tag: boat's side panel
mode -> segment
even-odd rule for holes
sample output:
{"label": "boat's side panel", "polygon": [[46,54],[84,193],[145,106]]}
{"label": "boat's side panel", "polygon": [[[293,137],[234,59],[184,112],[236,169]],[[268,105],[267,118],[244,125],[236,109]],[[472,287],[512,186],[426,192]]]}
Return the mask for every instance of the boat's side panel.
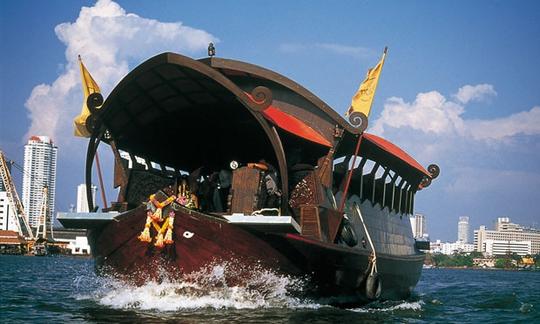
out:
{"label": "boat's side panel", "polygon": [[[362,299],[366,273],[369,263],[370,251],[347,247],[311,240],[295,234],[265,234],[247,231],[219,219],[183,208],[175,214],[174,245],[159,249],[151,244],[140,242],[137,238],[144,226],[146,215],[144,208],[140,207],[120,216],[100,230],[93,233],[93,251],[100,266],[111,268],[118,274],[127,276],[136,282],[160,276],[158,269],[165,269],[171,274],[178,276],[196,271],[210,264],[225,261],[241,262],[245,266],[255,265],[286,274],[299,275],[309,275],[316,287],[316,292],[326,296],[347,295]],[[383,298],[405,298],[418,280],[423,257],[411,256],[397,258],[381,253],[378,258],[378,264],[383,284]]]}
{"label": "boat's side panel", "polygon": [[[347,202],[347,207],[346,212],[350,221],[351,221],[357,234],[359,241],[365,238],[366,245],[359,244],[357,248],[362,248],[371,251],[366,232],[362,223],[363,218],[368,232],[374,244],[376,252],[391,255],[402,256],[419,254],[415,249],[409,217],[406,215],[390,212],[387,207],[381,209],[379,204],[374,205],[368,200],[361,202],[359,196],[353,195]],[[354,204],[358,205],[362,214],[362,219],[361,219],[355,210]]]}
{"label": "boat's side panel", "polygon": [[[289,241],[296,251],[300,251],[308,267],[307,272],[313,274],[313,279],[325,295],[355,295],[362,296],[365,292],[365,280],[370,268],[369,264],[370,252],[346,247],[340,247],[331,244],[319,242],[304,238],[298,235],[286,235]],[[382,253],[377,255],[377,266],[382,284],[382,298],[393,299],[406,298],[417,283],[420,275],[424,257],[423,255],[412,255],[398,257]]]}
{"label": "boat's side panel", "polygon": [[[153,243],[145,243],[138,240],[138,236],[144,227],[146,216],[145,208],[140,207],[118,217],[117,221],[112,221],[99,231],[94,231],[90,240],[93,244],[92,249],[99,266],[112,269],[120,275],[125,274],[141,273],[150,275],[156,272],[156,267],[169,268],[177,274],[186,274],[198,270],[211,263],[234,260],[241,260],[247,264],[257,264],[288,273],[295,274],[300,272],[289,260],[266,242],[257,238],[252,234],[224,221],[186,209],[176,212],[175,222],[173,234],[174,244],[160,249],[154,247]],[[140,276],[132,278],[138,281]],[[151,236],[156,235],[154,230]]]}

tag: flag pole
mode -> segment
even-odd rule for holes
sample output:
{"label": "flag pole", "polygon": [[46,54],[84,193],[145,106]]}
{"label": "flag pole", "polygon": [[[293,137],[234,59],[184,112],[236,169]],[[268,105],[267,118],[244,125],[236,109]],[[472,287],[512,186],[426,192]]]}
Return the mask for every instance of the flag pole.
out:
{"label": "flag pole", "polygon": [[[359,132],[354,154],[351,166],[347,166],[349,167],[347,178],[345,184],[344,189],[339,208],[339,212],[341,213],[343,212],[350,184],[358,155],[362,139],[363,132],[367,127],[367,125],[362,125],[361,123],[360,127],[363,127],[361,132]],[[383,56],[381,60],[381,68],[380,66],[381,72],[384,64],[388,48],[386,45],[383,52]],[[369,105],[368,114],[371,109],[372,100]],[[375,89],[378,82],[378,76],[375,85]],[[374,90],[372,95],[374,97]],[[371,70],[367,73],[370,74]],[[365,116],[367,122],[367,116]],[[351,107],[352,109],[352,104]]]}
{"label": "flag pole", "polygon": [[108,208],[104,187],[101,170],[98,153],[97,148],[96,149],[95,155],[96,169],[97,167],[98,178],[100,186],[101,195],[105,210],[106,209]]}

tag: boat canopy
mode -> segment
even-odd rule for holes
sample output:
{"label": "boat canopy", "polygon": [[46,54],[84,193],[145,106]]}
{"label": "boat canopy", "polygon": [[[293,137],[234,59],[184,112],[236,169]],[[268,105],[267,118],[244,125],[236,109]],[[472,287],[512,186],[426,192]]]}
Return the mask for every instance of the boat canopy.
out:
{"label": "boat canopy", "polygon": [[[301,161],[314,164],[333,147],[336,157],[352,154],[360,131],[351,125],[320,99],[297,83],[275,72],[247,63],[213,57],[199,60],[172,53],[162,53],[144,62],[127,75],[115,88],[105,101],[98,114],[109,135],[102,139],[107,142],[114,140],[116,148],[164,166],[189,172],[203,166],[213,169],[225,168],[230,161],[250,162],[264,160],[275,165],[282,175],[282,183],[286,183],[287,166],[293,152],[302,149]],[[360,155],[386,164],[404,176],[418,179],[429,174],[422,166],[397,146],[375,135],[363,134]]]}

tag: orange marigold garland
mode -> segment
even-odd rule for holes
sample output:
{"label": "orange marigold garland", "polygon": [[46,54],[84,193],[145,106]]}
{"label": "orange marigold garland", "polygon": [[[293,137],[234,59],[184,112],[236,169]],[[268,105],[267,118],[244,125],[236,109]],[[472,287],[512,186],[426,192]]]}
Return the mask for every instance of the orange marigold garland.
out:
{"label": "orange marigold garland", "polygon": [[172,238],[172,234],[174,223],[174,219],[175,213],[172,211],[170,211],[168,217],[167,231],[165,235],[164,242],[166,244],[172,244],[173,242]]}
{"label": "orange marigold garland", "polygon": [[159,248],[163,248],[165,244],[173,244],[172,233],[175,213],[171,209],[166,218],[163,218],[162,211],[164,208],[176,200],[176,196],[172,195],[162,202],[160,202],[155,198],[155,194],[153,194],[149,197],[149,201],[147,204],[147,216],[144,230],[141,233],[138,237],[139,241],[150,243],[152,239],[150,232],[150,227],[153,226],[157,232],[155,246]]}

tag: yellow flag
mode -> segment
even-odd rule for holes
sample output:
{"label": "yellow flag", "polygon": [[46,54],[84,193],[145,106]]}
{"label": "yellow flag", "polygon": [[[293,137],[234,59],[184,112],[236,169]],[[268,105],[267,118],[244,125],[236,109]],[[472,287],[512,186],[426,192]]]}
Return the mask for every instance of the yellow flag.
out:
{"label": "yellow flag", "polygon": [[366,77],[360,86],[358,90],[352,99],[351,106],[346,113],[346,117],[354,112],[361,112],[367,117],[369,116],[374,96],[378,83],[379,79],[384,63],[387,51],[387,48],[385,48],[383,55],[381,59],[375,67],[368,70]]}
{"label": "yellow flag", "polygon": [[87,100],[90,95],[94,93],[100,93],[100,88],[90,74],[82,62],[82,61],[79,55],[79,62],[82,84],[84,95],[84,99],[82,109],[80,114],[74,120],[74,135],[81,137],[88,137],[92,136],[86,127],[86,118],[90,115],[90,111],[87,105]]}

